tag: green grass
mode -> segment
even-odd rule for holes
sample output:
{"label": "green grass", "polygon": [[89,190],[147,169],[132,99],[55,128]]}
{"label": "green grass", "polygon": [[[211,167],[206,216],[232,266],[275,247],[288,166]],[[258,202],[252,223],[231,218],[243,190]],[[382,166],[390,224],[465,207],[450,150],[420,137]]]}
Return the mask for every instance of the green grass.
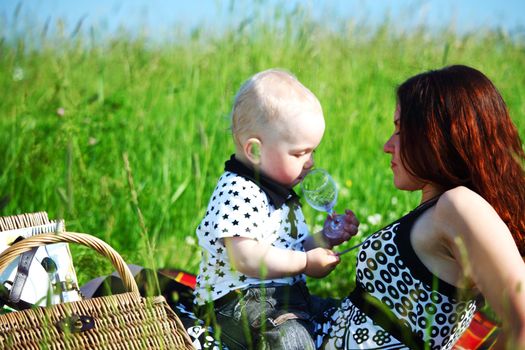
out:
{"label": "green grass", "polygon": [[[210,195],[233,148],[228,129],[228,117],[235,92],[243,81],[255,72],[271,67],[280,67],[290,70],[317,95],[323,105],[327,127],[324,139],[316,154],[317,165],[333,173],[342,190],[336,210],[353,209],[363,224],[361,238],[414,207],[419,199],[417,193],[401,193],[394,189],[389,165],[390,157],[382,153],[382,146],[392,130],[395,87],[410,75],[457,62],[479,68],[492,79],[502,92],[521,134],[525,137],[525,45],[499,32],[483,31],[459,36],[446,28],[435,33],[423,27],[405,33],[389,22],[376,28],[350,22],[336,30],[311,20],[307,14],[297,11],[289,13],[276,13],[268,20],[252,20],[218,33],[204,27],[186,35],[176,30],[170,44],[155,44],[123,34],[110,40],[94,41],[88,36],[41,37],[36,45],[33,39],[40,29],[35,28],[13,42],[3,41],[0,45],[0,86],[4,93],[0,101],[0,197],[8,196],[8,202],[1,210],[0,215],[46,210],[51,218],[65,218],[68,230],[90,233],[105,240],[121,253],[127,262],[151,266],[170,266],[197,272],[200,254],[195,238],[195,229],[203,215]],[[353,285],[355,256],[347,253],[335,273],[322,280],[309,281],[312,291],[323,295],[344,296]],[[82,282],[112,269],[100,257],[75,247],[75,264]],[[308,223],[313,227],[321,224],[320,214],[305,206]],[[377,212],[381,214],[380,222],[372,224],[366,219]]]}

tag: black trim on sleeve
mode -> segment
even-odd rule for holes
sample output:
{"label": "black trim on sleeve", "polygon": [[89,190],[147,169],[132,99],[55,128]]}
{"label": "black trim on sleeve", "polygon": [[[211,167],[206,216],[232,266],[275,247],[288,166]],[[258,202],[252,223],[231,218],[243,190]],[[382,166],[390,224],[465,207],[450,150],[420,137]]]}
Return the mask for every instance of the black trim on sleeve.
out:
{"label": "black trim on sleeve", "polygon": [[418,279],[433,289],[453,299],[457,300],[458,296],[465,297],[472,293],[457,287],[441,279],[430,271],[419,258],[414,250],[410,240],[412,228],[417,218],[425,211],[434,205],[440,197],[436,197],[413,210],[409,213],[399,220],[399,226],[394,239],[395,244],[399,251],[399,254],[406,263],[414,277]]}

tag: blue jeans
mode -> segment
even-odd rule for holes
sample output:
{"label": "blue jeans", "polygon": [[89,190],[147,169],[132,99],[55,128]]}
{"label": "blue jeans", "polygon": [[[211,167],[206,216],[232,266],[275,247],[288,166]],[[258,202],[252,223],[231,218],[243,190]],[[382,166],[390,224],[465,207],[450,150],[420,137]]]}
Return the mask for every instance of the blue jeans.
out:
{"label": "blue jeans", "polygon": [[219,303],[214,309],[216,325],[212,325],[223,343],[231,350],[260,349],[306,350],[315,349],[314,335],[315,319],[330,307],[336,306],[338,302],[333,299],[323,299],[310,295],[304,283],[299,283],[292,286],[280,285],[276,286],[254,287],[246,289],[238,293],[238,297],[232,299],[225,303]]}

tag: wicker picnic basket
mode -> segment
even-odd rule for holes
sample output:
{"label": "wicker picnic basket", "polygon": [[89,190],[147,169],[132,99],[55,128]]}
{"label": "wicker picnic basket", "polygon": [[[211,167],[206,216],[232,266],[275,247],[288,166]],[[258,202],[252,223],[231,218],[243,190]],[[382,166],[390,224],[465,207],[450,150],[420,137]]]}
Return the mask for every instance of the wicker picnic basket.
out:
{"label": "wicker picnic basket", "polygon": [[0,231],[3,231],[17,229],[27,227],[49,224],[57,221],[53,221],[48,218],[48,214],[44,211],[39,211],[41,212],[18,214],[20,215],[4,216],[0,217]]}
{"label": "wicker picnic basket", "polygon": [[88,234],[67,232],[57,234],[49,233],[33,236],[14,244],[0,254],[0,271],[4,270],[11,261],[21,254],[35,247],[60,242],[74,243],[86,246],[108,258],[121,277],[129,292],[115,295],[35,308],[8,313],[0,316],[0,349],[123,349],[193,349],[192,343],[181,322],[162,296],[144,298],[139,294],[137,285],[129,269],[118,253],[103,241]]}

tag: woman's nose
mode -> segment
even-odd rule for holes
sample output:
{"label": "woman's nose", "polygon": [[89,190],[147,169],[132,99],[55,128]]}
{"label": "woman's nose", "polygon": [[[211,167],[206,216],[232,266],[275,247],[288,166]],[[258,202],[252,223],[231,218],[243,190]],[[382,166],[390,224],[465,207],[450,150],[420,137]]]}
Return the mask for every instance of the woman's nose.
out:
{"label": "woman's nose", "polygon": [[383,151],[386,153],[388,153],[392,154],[393,152],[392,135],[385,143],[383,147]]}

